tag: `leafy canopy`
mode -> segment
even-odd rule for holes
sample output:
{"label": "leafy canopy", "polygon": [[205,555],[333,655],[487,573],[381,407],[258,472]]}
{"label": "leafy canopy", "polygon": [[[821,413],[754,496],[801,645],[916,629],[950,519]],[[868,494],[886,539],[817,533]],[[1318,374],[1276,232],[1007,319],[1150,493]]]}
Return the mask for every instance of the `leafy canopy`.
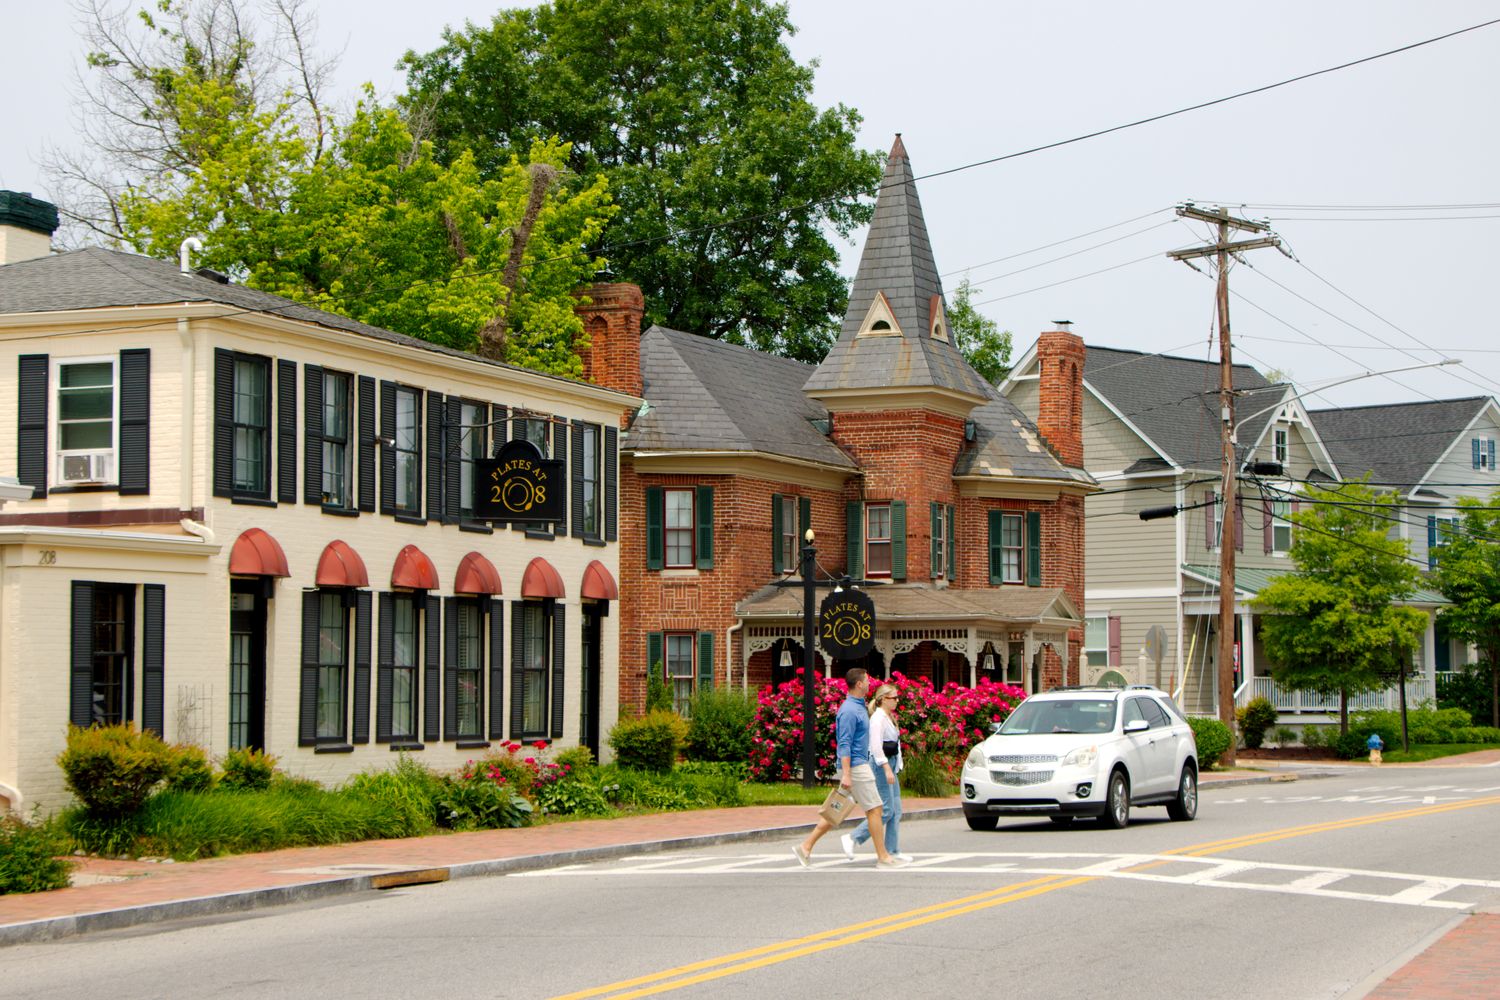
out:
{"label": "leafy canopy", "polygon": [[[1439,612],[1439,619],[1447,626],[1448,635],[1476,645],[1491,675],[1492,695],[1500,686],[1500,494],[1484,502],[1467,497],[1459,499],[1460,512],[1456,530],[1441,530],[1435,554],[1434,582],[1439,590],[1452,604]],[[1492,724],[1500,726],[1500,699],[1492,698]]]}
{"label": "leafy canopy", "polygon": [[504,169],[510,156],[553,134],[571,142],[568,165],[579,178],[604,171],[619,209],[605,235],[610,267],[646,293],[648,321],[813,362],[832,345],[848,296],[831,236],[845,237],[870,218],[869,194],[881,178],[879,156],[854,148],[859,115],[842,104],[821,112],[811,103],[812,67],[796,64],[783,40],[792,33],[785,6],[760,0],[555,0],[530,9],[500,11],[489,25],[447,31],[437,50],[405,56],[409,91],[403,101],[412,116],[431,123],[440,162],[455,163],[467,152],[485,179]]}
{"label": "leafy canopy", "polygon": [[1010,331],[1000,331],[996,322],[978,312],[972,303],[973,295],[980,290],[974,288],[970,279],[966,275],[959,285],[947,313],[948,324],[956,345],[971,366],[990,384],[997,385],[1007,377],[1011,369],[1012,335]]}

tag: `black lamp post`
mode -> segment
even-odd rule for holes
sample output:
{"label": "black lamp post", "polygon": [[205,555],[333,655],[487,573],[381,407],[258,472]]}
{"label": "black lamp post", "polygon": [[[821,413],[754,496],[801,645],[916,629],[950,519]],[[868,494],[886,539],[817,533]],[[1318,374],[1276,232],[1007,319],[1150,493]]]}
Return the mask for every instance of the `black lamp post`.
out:
{"label": "black lamp post", "polygon": [[815,691],[815,660],[816,549],[813,545],[814,531],[809,527],[804,534],[804,545],[801,550],[801,570],[803,589],[803,683],[804,689],[802,766],[803,786],[808,789],[814,786],[816,779],[817,750],[815,735],[816,720]]}

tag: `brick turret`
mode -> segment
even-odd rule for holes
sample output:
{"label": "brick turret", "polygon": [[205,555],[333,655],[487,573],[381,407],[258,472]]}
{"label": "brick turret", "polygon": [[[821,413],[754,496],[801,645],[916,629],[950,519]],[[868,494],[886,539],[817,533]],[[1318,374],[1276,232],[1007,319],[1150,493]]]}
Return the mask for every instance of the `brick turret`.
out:
{"label": "brick turret", "polygon": [[1037,427],[1063,463],[1081,469],[1084,464],[1082,424],[1083,371],[1085,358],[1084,340],[1071,332],[1068,321],[1059,321],[1055,330],[1042,333],[1038,339],[1037,350],[1039,373]]}
{"label": "brick turret", "polygon": [[585,379],[598,385],[640,396],[643,390],[640,362],[640,339],[644,313],[644,295],[637,285],[629,283],[596,283],[582,290],[591,302],[574,307],[590,337],[591,347],[580,352],[583,363]]}

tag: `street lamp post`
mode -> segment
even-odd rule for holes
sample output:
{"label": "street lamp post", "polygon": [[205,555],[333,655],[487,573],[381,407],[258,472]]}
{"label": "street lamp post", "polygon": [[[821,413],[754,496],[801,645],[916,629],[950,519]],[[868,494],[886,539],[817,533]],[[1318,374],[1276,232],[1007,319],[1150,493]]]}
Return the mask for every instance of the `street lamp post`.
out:
{"label": "street lamp post", "polygon": [[801,550],[801,570],[803,589],[803,722],[802,773],[804,789],[813,787],[816,780],[817,749],[815,736],[816,722],[815,687],[815,659],[816,550],[814,546],[814,531],[809,527],[804,534],[804,545]]}

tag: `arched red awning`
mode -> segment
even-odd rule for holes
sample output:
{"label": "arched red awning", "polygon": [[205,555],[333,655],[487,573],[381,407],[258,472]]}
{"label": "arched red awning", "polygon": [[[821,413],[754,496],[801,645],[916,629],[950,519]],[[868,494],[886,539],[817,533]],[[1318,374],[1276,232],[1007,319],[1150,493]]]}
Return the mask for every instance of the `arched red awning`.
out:
{"label": "arched red awning", "polygon": [[500,575],[492,563],[480,553],[471,551],[461,559],[455,577],[454,590],[455,594],[474,594],[497,595],[502,593]]}
{"label": "arched red awning", "polygon": [[560,599],[565,596],[565,588],[562,580],[556,569],[542,557],[536,557],[527,566],[522,577],[521,590],[522,598],[547,598]]}
{"label": "arched red awning", "polygon": [[602,600],[617,600],[619,595],[618,586],[612,574],[599,560],[593,560],[586,568],[583,575],[581,594],[583,598]]}
{"label": "arched red awning", "polygon": [[391,580],[391,587],[430,590],[437,590],[439,586],[436,568],[429,557],[413,544],[407,544],[398,554],[393,565]]}
{"label": "arched red awning", "polygon": [[318,587],[369,587],[367,570],[362,559],[348,544],[340,540],[334,540],[325,547],[318,561],[315,582]]}
{"label": "arched red awning", "polygon": [[289,577],[290,573],[284,551],[276,540],[261,528],[253,527],[241,533],[232,547],[229,564],[229,574],[234,575],[253,575],[279,577]]}

